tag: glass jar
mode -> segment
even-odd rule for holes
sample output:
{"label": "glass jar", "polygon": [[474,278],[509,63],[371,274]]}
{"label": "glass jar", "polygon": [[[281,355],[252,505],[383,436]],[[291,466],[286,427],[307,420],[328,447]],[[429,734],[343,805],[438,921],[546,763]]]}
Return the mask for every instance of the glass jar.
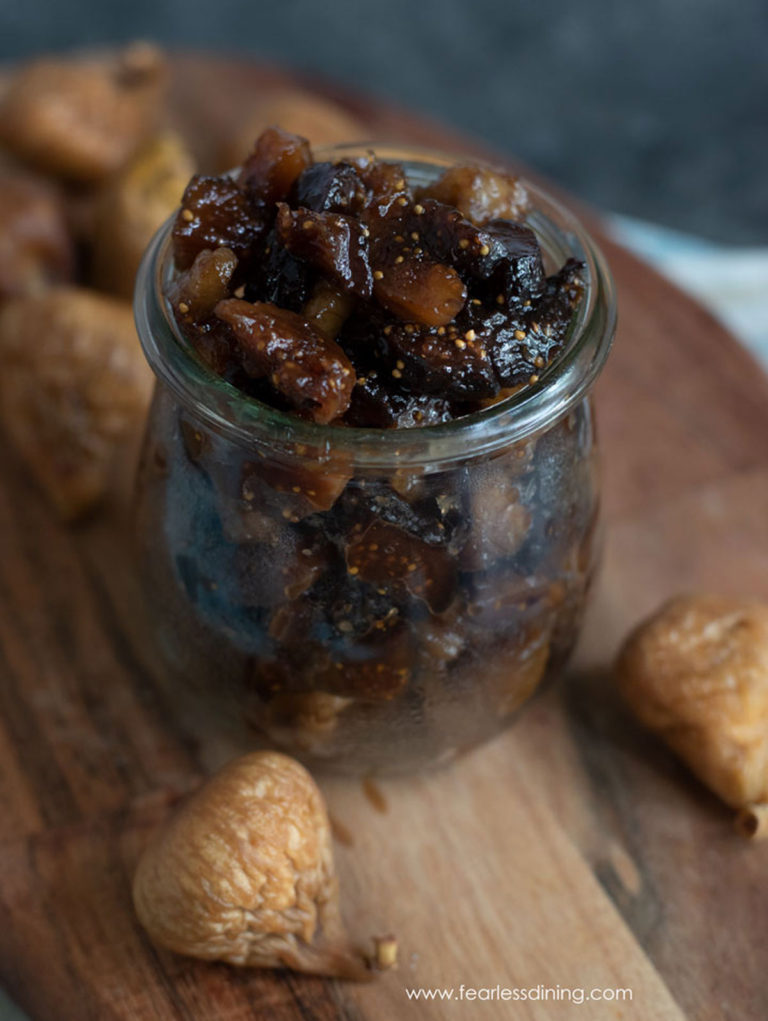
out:
{"label": "glass jar", "polygon": [[[178,705],[194,695],[212,735],[222,718],[248,740],[281,748],[313,765],[354,773],[394,772],[441,764],[499,732],[546,679],[561,670],[577,637],[598,547],[598,484],[594,422],[589,392],[606,359],[615,328],[615,303],[609,271],[593,242],[571,215],[531,185],[533,209],[528,222],[539,238],[549,273],[573,255],[585,263],[586,292],[562,352],[533,385],[474,414],[441,425],[392,430],[344,428],[312,424],[257,403],[214,374],[195,357],[174,322],[162,290],[173,274],[168,223],[150,245],[137,280],[136,317],[145,354],[158,378],[138,481],[138,529],[146,597]],[[402,162],[412,183],[426,184],[455,160],[432,153],[376,147],[377,157]],[[362,148],[327,149],[323,158],[360,156]]]}

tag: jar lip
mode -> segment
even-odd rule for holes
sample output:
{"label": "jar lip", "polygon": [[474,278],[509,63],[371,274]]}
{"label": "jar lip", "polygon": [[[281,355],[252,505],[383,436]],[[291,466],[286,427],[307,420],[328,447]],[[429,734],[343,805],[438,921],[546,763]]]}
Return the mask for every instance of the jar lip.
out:
{"label": "jar lip", "polygon": [[[198,359],[178,327],[164,291],[171,274],[170,244],[175,213],[157,231],[145,253],[136,280],[134,311],[140,340],[151,369],[181,403],[209,427],[243,447],[304,448],[320,458],[343,452],[360,469],[392,466],[426,469],[487,454],[524,438],[559,419],[586,395],[602,368],[612,343],[616,324],[616,305],[613,281],[604,256],[577,218],[537,186],[523,179],[532,200],[532,211],[525,222],[535,231],[543,252],[561,263],[569,254],[585,262],[585,296],[579,306],[565,346],[535,383],[490,406],[448,422],[402,429],[377,429],[315,424],[270,407],[239,391]],[[403,163],[410,178],[461,163],[490,166],[474,159],[411,146],[406,148],[372,142],[317,149],[317,158],[357,158],[373,152],[377,158]]]}

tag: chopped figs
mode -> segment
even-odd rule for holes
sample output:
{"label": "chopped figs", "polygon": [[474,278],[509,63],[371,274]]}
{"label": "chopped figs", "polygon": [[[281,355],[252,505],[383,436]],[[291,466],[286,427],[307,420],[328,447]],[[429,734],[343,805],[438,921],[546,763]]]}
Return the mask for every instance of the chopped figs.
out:
{"label": "chopped figs", "polygon": [[529,208],[526,190],[516,178],[499,170],[465,165],[447,169],[437,181],[414,194],[403,165],[374,158],[314,162],[307,140],[274,127],[263,132],[237,175],[191,178],[173,229],[173,250],[178,271],[187,272],[201,252],[226,248],[238,259],[221,309],[231,315],[227,300],[244,299],[255,306],[274,305],[273,327],[289,330],[288,347],[301,335],[334,341],[362,381],[353,394],[342,386],[338,403],[308,398],[304,385],[321,386],[322,363],[309,364],[309,348],[302,357],[302,386],[263,364],[242,340],[232,343],[233,323],[225,318],[218,330],[210,318],[183,321],[190,342],[212,368],[250,396],[326,423],[367,428],[417,428],[460,417],[535,382],[561,350],[582,294],[581,265],[573,260],[547,278],[538,239],[524,220]]}
{"label": "chopped figs", "polygon": [[[596,505],[594,476],[588,469],[593,441],[585,405],[543,434],[505,448],[498,456],[420,472],[393,465],[375,477],[360,477],[351,451],[338,444],[323,452],[291,441],[280,454],[266,445],[246,450],[185,413],[174,412],[177,432],[154,419],[168,450],[164,475],[154,474],[143,501],[152,522],[150,569],[160,571],[158,593],[179,613],[178,640],[188,637],[190,671],[205,685],[216,675],[234,695],[234,707],[259,729],[298,755],[341,768],[387,770],[432,763],[497,731],[550,669],[557,669],[574,641],[592,568],[592,554],[579,555],[592,532]],[[343,719],[317,734],[310,748],[278,709],[287,697],[345,699]]]}

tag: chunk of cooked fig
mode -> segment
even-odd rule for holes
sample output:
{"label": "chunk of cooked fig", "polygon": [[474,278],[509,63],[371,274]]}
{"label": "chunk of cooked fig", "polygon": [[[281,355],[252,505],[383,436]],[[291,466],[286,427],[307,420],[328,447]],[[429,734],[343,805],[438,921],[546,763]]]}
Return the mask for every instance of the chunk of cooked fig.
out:
{"label": "chunk of cooked fig", "polygon": [[363,219],[369,224],[381,219],[388,219],[391,223],[404,216],[414,200],[404,169],[401,164],[375,160],[371,155],[371,159],[361,159],[356,165],[357,172],[367,191],[367,199]]}
{"label": "chunk of cooked fig", "polygon": [[401,619],[392,626],[388,624],[381,630],[373,629],[366,637],[357,639],[343,632],[342,639],[325,657],[314,657],[310,669],[313,686],[320,690],[336,695],[362,701],[379,701],[392,699],[403,692],[411,678],[413,669],[413,639],[409,628]]}
{"label": "chunk of cooked fig", "polygon": [[487,281],[493,278],[496,285],[492,297],[500,292],[507,301],[522,301],[539,297],[544,285],[544,272],[539,244],[534,233],[524,225],[504,220],[493,220],[481,227],[464,217],[459,211],[433,199],[425,199],[420,207],[422,211],[411,220],[424,242],[437,259],[453,264],[466,281]]}
{"label": "chunk of cooked fig", "polygon": [[367,190],[355,167],[350,163],[342,161],[337,163],[327,162],[315,163],[306,168],[295,182],[289,199],[292,207],[303,207],[316,212],[359,213],[364,206],[367,197]]}
{"label": "chunk of cooked fig", "polygon": [[448,168],[439,179],[420,192],[420,198],[433,198],[447,205],[456,207],[463,215],[479,225],[498,219],[522,221],[531,207],[526,189],[518,178],[504,171],[470,165],[462,165]]}
{"label": "chunk of cooked fig", "polygon": [[377,302],[402,320],[429,327],[446,326],[463,308],[467,295],[466,288],[454,267],[434,262],[426,258],[409,253],[404,255],[374,256],[373,293]]}
{"label": "chunk of cooked fig", "polygon": [[398,392],[380,378],[378,371],[374,369],[358,379],[352,394],[350,405],[344,417],[346,424],[364,428],[409,428],[436,424],[450,420],[453,414],[449,400],[439,396]]}
{"label": "chunk of cooked fig", "polygon": [[[347,458],[340,452],[329,458],[301,458],[297,456],[282,463],[276,457],[264,458],[256,462],[248,461],[243,464],[241,491],[244,500],[257,506],[264,505],[275,508],[275,517],[281,516],[287,520],[296,522],[317,511],[328,511],[343,491],[350,477],[351,466]],[[275,493],[280,494],[280,500],[273,499]]]}
{"label": "chunk of cooked fig", "polygon": [[322,333],[328,339],[336,339],[352,309],[352,301],[349,294],[322,277],[315,285],[303,311],[304,317]]}
{"label": "chunk of cooked fig", "polygon": [[346,641],[381,636],[392,629],[401,625],[407,612],[405,605],[407,598],[399,587],[382,583],[370,584],[345,571],[341,561],[342,570],[334,572],[325,578],[318,588],[317,597],[323,610],[325,619],[335,640]]}
{"label": "chunk of cooked fig", "polygon": [[535,318],[550,326],[553,332],[566,329],[576,308],[580,303],[584,295],[584,286],[583,273],[585,268],[584,263],[570,257],[559,271],[548,278],[539,304],[532,307],[528,313],[529,321]]}
{"label": "chunk of cooked fig", "polygon": [[414,393],[437,394],[448,399],[467,400],[494,395],[499,388],[487,347],[487,339],[471,329],[462,332],[454,322],[447,327],[424,327],[411,323],[391,323],[382,328],[376,342],[391,375]]}
{"label": "chunk of cooked fig", "polygon": [[348,543],[346,551],[347,570],[351,574],[373,584],[386,584],[396,581],[402,582],[412,594],[424,599],[435,612],[443,611],[453,599],[455,583],[455,564],[445,550],[424,543],[395,526],[381,521],[375,521]]}
{"label": "chunk of cooked fig", "polygon": [[446,325],[463,308],[467,295],[466,289],[456,270],[451,266],[436,262],[425,250],[418,231],[413,229],[414,213],[406,204],[406,199],[401,195],[394,202],[389,213],[385,215],[365,213],[362,217],[370,234],[371,262],[373,269],[373,291],[375,299],[382,307],[403,320],[430,326]]}
{"label": "chunk of cooked fig", "polygon": [[196,175],[190,181],[185,191],[173,228],[173,253],[178,269],[187,269],[202,250],[226,247],[232,250],[239,259],[247,261],[254,252],[259,239],[265,231],[265,223],[256,216],[246,195],[231,178]]}
{"label": "chunk of cooked fig", "polygon": [[498,380],[504,388],[520,383],[535,382],[543,369],[549,365],[566,340],[574,312],[583,294],[582,272],[583,264],[571,258],[558,273],[548,278],[540,299],[527,307],[478,315],[475,332],[487,337],[487,345]]}
{"label": "chunk of cooked fig", "polygon": [[180,322],[196,322],[211,316],[217,303],[228,296],[232,277],[237,265],[237,258],[233,251],[225,247],[212,250],[203,250],[196,257],[194,262],[188,270],[178,276],[169,289],[169,298]]}
{"label": "chunk of cooked fig", "polygon": [[527,227],[504,220],[494,220],[485,225],[484,230],[489,246],[500,255],[492,273],[492,283],[495,283],[496,300],[498,304],[498,292],[503,294],[510,309],[537,300],[545,289],[545,277],[541,250],[535,234]]}
{"label": "chunk of cooked fig", "polygon": [[276,225],[278,236],[290,253],[313,266],[346,290],[364,300],[371,296],[374,281],[370,261],[370,255],[367,230],[359,220],[336,213],[318,213],[302,208],[293,211],[287,204],[281,203],[278,208]]}
{"label": "chunk of cooked fig", "polygon": [[411,677],[413,660],[412,645],[408,630],[403,626],[395,635],[389,638],[386,644],[378,644],[349,659],[332,659],[316,677],[316,682],[322,690],[341,696],[376,701],[393,699],[405,689]]}
{"label": "chunk of cooked fig", "polygon": [[244,286],[244,297],[250,301],[265,301],[297,313],[302,312],[315,284],[317,275],[311,266],[288,252],[274,226],[267,235],[250,267]]}
{"label": "chunk of cooked fig", "polygon": [[216,316],[230,326],[241,353],[243,367],[247,373],[256,377],[267,376],[275,389],[286,397],[293,407],[309,415],[317,422],[327,423],[342,415],[348,407],[355,380],[354,369],[342,349],[333,341],[329,340],[298,315],[267,303],[250,303],[243,300],[230,298],[220,302],[215,309]]}
{"label": "chunk of cooked fig", "polygon": [[168,297],[173,309],[177,323],[202,360],[220,375],[227,376],[233,361],[233,343],[229,328],[213,315],[216,304],[228,296],[232,277],[239,260],[229,248],[219,248],[215,250],[204,250],[199,253],[191,267],[179,275],[169,288]]}
{"label": "chunk of cooked fig", "polygon": [[439,476],[429,486],[426,481],[412,491],[412,499],[407,499],[384,480],[353,480],[340,495],[331,512],[324,520],[323,524],[329,535],[334,535],[343,545],[352,537],[359,535],[374,519],[391,524],[430,545],[446,548],[453,553],[460,548],[466,536],[465,517],[459,493],[449,491],[449,485]]}
{"label": "chunk of cooked fig", "polygon": [[256,142],[252,152],[245,161],[238,177],[239,184],[253,204],[270,212],[275,203],[286,199],[293,185],[302,173],[313,161],[307,140],[276,127],[271,127],[262,132]]}

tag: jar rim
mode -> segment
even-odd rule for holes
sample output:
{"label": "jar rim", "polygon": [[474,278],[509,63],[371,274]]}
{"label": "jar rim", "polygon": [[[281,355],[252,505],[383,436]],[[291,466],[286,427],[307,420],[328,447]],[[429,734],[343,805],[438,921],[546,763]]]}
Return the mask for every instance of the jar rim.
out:
{"label": "jar rim", "polygon": [[[360,470],[390,467],[431,469],[489,454],[522,439],[557,421],[586,396],[606,361],[616,330],[616,301],[612,277],[603,254],[578,219],[543,190],[523,178],[533,208],[525,222],[535,232],[544,254],[561,264],[569,255],[585,262],[585,296],[577,309],[566,344],[536,382],[487,407],[444,423],[405,428],[381,429],[325,425],[307,421],[259,402],[220,377],[197,357],[177,325],[164,290],[171,276],[171,234],[175,213],[157,230],[137,272],[134,307],[137,330],[146,357],[158,380],[167,386],[182,405],[218,433],[246,448],[267,446],[290,453],[299,449],[321,459],[344,453]],[[401,147],[372,142],[319,148],[314,156],[329,159],[358,158],[375,152],[376,158],[403,163],[410,178],[469,162],[470,158],[413,146]],[[491,165],[471,158],[472,165]]]}

